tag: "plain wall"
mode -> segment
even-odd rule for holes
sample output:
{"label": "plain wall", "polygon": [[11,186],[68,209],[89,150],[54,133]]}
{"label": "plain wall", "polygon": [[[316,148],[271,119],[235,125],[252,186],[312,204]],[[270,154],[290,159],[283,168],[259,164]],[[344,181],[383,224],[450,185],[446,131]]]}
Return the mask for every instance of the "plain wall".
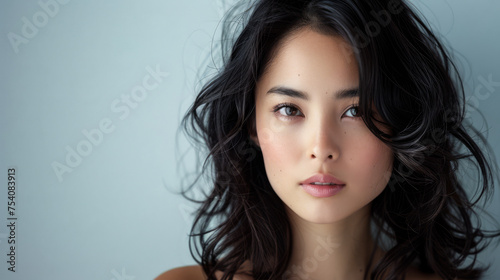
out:
{"label": "plain wall", "polygon": [[[211,46],[217,44],[218,24],[229,3],[201,0],[179,1],[146,0],[142,1],[83,1],[28,0],[24,1],[1,1],[0,6],[1,61],[0,144],[0,279],[7,279],[151,279],[169,268],[195,263],[189,253],[187,236],[192,220],[189,212],[195,208],[180,196],[173,194],[182,184],[184,170],[192,170],[196,159],[189,153],[181,166],[179,159],[189,146],[182,136],[176,138],[180,119],[200,87],[201,67],[207,65]],[[494,149],[495,156],[499,159],[500,81],[500,35],[499,2],[492,0],[465,1],[461,0],[446,1],[414,0],[415,4],[446,43],[452,46],[461,67],[469,101],[481,110],[489,124],[485,128],[474,109],[467,112],[477,126],[489,132],[488,138]],[[8,257],[7,168],[16,168],[16,236],[16,273],[8,271]],[[500,253],[498,247],[481,254],[481,261],[493,263],[487,279],[500,279]],[[490,209],[500,221],[500,191],[497,186],[494,205]],[[482,81],[488,79],[497,82],[494,86],[482,87]]]}

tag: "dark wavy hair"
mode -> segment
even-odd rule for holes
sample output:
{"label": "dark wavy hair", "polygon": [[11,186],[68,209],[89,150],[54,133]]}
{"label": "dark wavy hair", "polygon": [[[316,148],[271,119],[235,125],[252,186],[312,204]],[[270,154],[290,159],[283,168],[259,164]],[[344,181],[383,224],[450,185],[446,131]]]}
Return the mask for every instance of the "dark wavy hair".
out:
{"label": "dark wavy hair", "polygon": [[[478,202],[491,196],[496,176],[495,160],[488,160],[488,153],[483,153],[479,144],[489,147],[481,134],[472,128],[466,130],[464,91],[461,78],[447,51],[421,18],[402,0],[259,0],[243,13],[248,17],[242,22],[226,20],[223,30],[222,45],[233,46],[216,76],[204,85],[181,123],[189,136],[202,142],[209,150],[202,167],[214,184],[202,200],[189,199],[200,203],[190,235],[190,252],[211,280],[215,280],[215,271],[223,272],[222,280],[231,279],[247,259],[253,266],[250,274],[255,279],[281,279],[289,262],[293,237],[284,204],[273,190],[266,175],[262,153],[249,137],[255,133],[255,87],[279,43],[286,35],[306,26],[323,34],[340,36],[348,42],[356,58],[359,70],[360,109],[365,123],[372,133],[392,149],[394,156],[393,171],[387,187],[372,203],[371,213],[377,242],[388,241],[387,253],[364,276],[371,279],[403,279],[409,266],[416,265],[423,272],[435,273],[445,279],[461,278],[478,279],[487,268],[477,266],[476,257],[499,232],[481,229]],[[461,173],[470,169],[467,162],[476,167],[479,180],[469,186],[477,186],[472,196],[460,178]],[[242,23],[242,29],[235,41],[231,40],[228,29]],[[381,122],[390,129],[389,135],[378,129],[376,122]]]}

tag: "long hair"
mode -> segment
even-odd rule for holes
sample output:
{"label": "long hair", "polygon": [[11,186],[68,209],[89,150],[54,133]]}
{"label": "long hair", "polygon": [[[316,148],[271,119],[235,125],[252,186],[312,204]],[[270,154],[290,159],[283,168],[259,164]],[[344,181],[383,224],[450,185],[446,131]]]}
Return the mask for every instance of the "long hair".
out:
{"label": "long hair", "polygon": [[[372,203],[371,213],[378,232],[390,241],[386,253],[365,278],[376,279],[403,279],[408,266],[416,264],[422,272],[435,273],[445,279],[462,278],[477,279],[486,268],[477,266],[476,257],[488,243],[489,238],[500,235],[480,228],[476,207],[480,199],[488,198],[493,188],[495,171],[478,144],[486,141],[477,130],[470,130],[480,139],[475,141],[464,125],[465,104],[462,81],[446,50],[420,17],[402,0],[259,0],[247,11],[248,17],[217,75],[202,88],[181,123],[190,137],[201,140],[208,150],[202,169],[212,177],[213,186],[200,203],[190,235],[190,252],[211,280],[216,280],[215,271],[223,272],[222,280],[231,279],[246,260],[252,261],[252,271],[245,271],[255,279],[282,279],[290,259],[292,247],[291,228],[283,203],[273,190],[266,175],[262,153],[249,137],[255,132],[255,87],[280,41],[289,33],[306,26],[324,34],[340,36],[348,42],[359,69],[359,107],[365,123],[372,133],[392,149],[394,156],[392,175],[386,188]],[[477,168],[479,176],[476,186],[477,200],[470,197],[459,176],[464,164],[469,162]],[[378,129],[377,121],[389,128],[390,134]],[[223,29],[223,44],[228,42],[228,30]]]}

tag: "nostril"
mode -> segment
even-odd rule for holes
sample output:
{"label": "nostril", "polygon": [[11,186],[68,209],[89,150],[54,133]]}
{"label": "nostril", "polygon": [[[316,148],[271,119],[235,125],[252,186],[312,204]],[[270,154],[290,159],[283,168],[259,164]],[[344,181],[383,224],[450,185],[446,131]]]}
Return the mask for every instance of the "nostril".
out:
{"label": "nostril", "polygon": [[[315,154],[311,154],[311,158],[314,159],[316,158],[316,155]],[[329,159],[333,159],[333,155],[328,155],[327,158]]]}

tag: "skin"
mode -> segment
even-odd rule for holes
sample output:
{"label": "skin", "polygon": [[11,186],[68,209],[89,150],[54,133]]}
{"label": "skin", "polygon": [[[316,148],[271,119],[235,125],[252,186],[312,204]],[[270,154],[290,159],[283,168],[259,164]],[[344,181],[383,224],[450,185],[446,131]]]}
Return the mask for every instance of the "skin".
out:
{"label": "skin", "polygon": [[[393,156],[391,149],[373,135],[356,112],[357,96],[339,98],[338,92],[357,88],[359,84],[358,67],[352,51],[346,48],[347,44],[342,38],[320,34],[309,28],[303,28],[285,37],[277,49],[265,72],[257,83],[255,95],[256,109],[255,120],[256,132],[251,138],[261,148],[267,175],[273,189],[284,203],[291,223],[294,240],[291,260],[284,279],[299,280],[363,279],[370,254],[375,248],[374,263],[385,253],[374,246],[370,232],[370,204],[385,188],[391,175]],[[345,186],[335,196],[319,198],[312,196],[303,190],[299,183],[318,173],[328,174],[344,182]],[[173,269],[159,276],[156,280],[175,279],[207,279],[199,265]],[[434,275],[426,275],[411,267],[406,274],[406,279],[441,279]],[[276,87],[283,87],[301,92],[304,98],[284,94]],[[246,261],[241,269],[251,270],[251,263]],[[248,276],[236,275],[235,279],[252,280]],[[215,274],[219,280],[223,272],[219,272]]]}
{"label": "skin", "polygon": [[[285,204],[292,226],[294,245],[289,277],[299,279],[362,279],[369,255],[373,247],[369,231],[370,213],[370,204],[386,187],[392,169],[393,155],[389,147],[372,134],[356,111],[359,96],[340,97],[339,92],[358,88],[359,82],[358,67],[352,51],[346,49],[347,44],[342,38],[320,34],[307,27],[289,35],[283,41],[256,87],[256,134],[253,139],[262,151],[267,175],[274,190]],[[312,196],[304,191],[299,183],[318,173],[331,175],[345,183],[343,189],[333,196],[321,198]],[[275,90],[279,86],[302,92],[303,97],[290,96]],[[278,107],[285,102],[287,107]],[[329,247],[320,245],[326,243]]]}

